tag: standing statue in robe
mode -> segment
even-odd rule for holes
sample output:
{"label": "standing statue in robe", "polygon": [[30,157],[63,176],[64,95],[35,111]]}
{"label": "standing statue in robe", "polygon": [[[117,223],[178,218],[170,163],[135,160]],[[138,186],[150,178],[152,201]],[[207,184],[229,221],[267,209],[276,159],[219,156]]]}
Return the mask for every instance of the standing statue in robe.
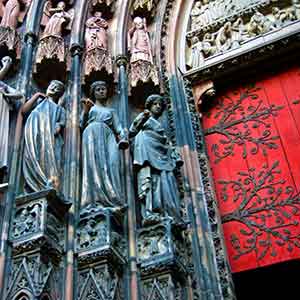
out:
{"label": "standing statue in robe", "polygon": [[109,208],[117,210],[124,206],[124,197],[122,192],[121,175],[120,149],[128,147],[128,143],[126,134],[119,121],[115,110],[107,106],[107,87],[105,82],[101,81],[96,81],[91,85],[90,98],[83,101],[83,113],[81,119],[81,127],[83,131],[82,138],[82,162],[83,166],[81,208],[86,209],[93,208]]}
{"label": "standing statue in robe", "polygon": [[18,18],[20,14],[21,8],[19,1],[20,0],[8,0],[8,1],[5,6],[3,16],[1,22],[1,27],[6,27],[15,30],[17,29],[18,22]]}
{"label": "standing statue in robe", "polygon": [[12,59],[7,56],[2,59],[2,67],[0,71],[0,172],[2,173],[6,171],[8,167],[8,155],[9,135],[9,131],[10,119],[9,117],[10,111],[13,107],[15,101],[24,97],[22,94],[2,81],[5,76],[9,70],[12,63]]}
{"label": "standing statue in robe", "polygon": [[[22,22],[31,3],[31,0],[8,0],[4,7],[3,1],[0,1],[0,12],[2,13],[2,17],[0,25],[0,46],[4,45],[11,51],[15,51],[18,59],[20,58],[21,52],[21,42],[20,37],[17,31],[18,23]],[[25,9],[21,10],[21,5],[24,5]]]}
{"label": "standing statue in robe", "polygon": [[23,114],[27,113],[31,111],[25,124],[24,134],[25,138],[25,143],[23,159],[23,173],[26,185],[31,191],[36,192],[47,189],[53,188],[57,191],[60,191],[62,171],[63,135],[63,131],[66,121],[65,111],[58,103],[64,92],[64,85],[61,81],[54,80],[49,85],[46,94],[38,93],[33,96],[29,101],[25,103],[22,109]]}
{"label": "standing statue in robe", "polygon": [[139,17],[135,17],[133,21],[134,25],[130,30],[128,35],[128,39],[129,45],[128,49],[131,55],[130,58],[131,74],[130,72],[131,82],[131,86],[133,87],[137,86],[138,82],[140,81],[145,83],[151,80],[155,85],[159,85],[158,78],[158,73],[156,68],[153,63],[153,58],[150,39],[146,24],[146,20]]}
{"label": "standing statue in robe", "polygon": [[165,107],[165,103],[163,99],[160,95],[150,95],[146,101],[145,106],[145,110],[137,116],[130,128],[130,137],[134,137],[134,166],[137,172],[137,179],[138,189],[137,194],[142,206],[142,215],[144,225],[159,221],[164,217],[172,218],[178,222],[180,218],[179,194],[177,186],[177,182],[174,173],[175,168],[182,165],[182,161],[177,151],[170,144],[160,120]]}
{"label": "standing statue in robe", "polygon": [[85,76],[90,75],[92,71],[101,71],[101,69],[105,69],[109,75],[112,73],[112,60],[110,55],[108,51],[108,35],[107,31],[108,27],[108,22],[102,18],[102,13],[97,11],[96,11],[93,16],[89,18],[86,22],[85,43],[84,66],[84,72]]}
{"label": "standing statue in robe", "polygon": [[45,26],[37,51],[37,55],[36,62],[41,63],[43,59],[51,59],[56,57],[59,62],[64,62],[66,54],[64,41],[63,36],[63,30],[68,24],[68,29],[72,29],[71,28],[73,17],[74,10],[72,9],[67,12],[66,9],[66,5],[62,0],[58,3],[56,8],[52,8],[50,1],[47,1],[44,7],[43,17],[41,23],[41,24]]}

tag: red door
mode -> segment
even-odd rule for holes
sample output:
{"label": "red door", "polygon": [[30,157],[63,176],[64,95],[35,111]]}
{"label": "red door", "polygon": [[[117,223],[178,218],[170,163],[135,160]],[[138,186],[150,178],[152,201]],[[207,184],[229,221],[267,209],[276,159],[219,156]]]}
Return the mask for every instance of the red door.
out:
{"label": "red door", "polygon": [[242,84],[224,91],[215,101],[211,108],[203,114],[203,125],[205,132],[206,141],[221,214],[226,242],[233,272],[256,268],[300,257],[300,97],[300,67],[295,67],[275,74],[269,75],[253,83]]}

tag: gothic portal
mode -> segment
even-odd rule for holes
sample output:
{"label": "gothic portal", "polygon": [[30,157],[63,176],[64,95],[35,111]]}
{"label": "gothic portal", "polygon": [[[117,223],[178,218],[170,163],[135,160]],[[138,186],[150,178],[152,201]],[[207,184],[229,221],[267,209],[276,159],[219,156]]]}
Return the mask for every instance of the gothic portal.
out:
{"label": "gothic portal", "polygon": [[231,274],[298,259],[300,255],[300,168],[297,157],[300,150],[300,76],[299,61],[300,1],[225,0],[1,0],[0,5],[0,228],[0,300],[205,300],[236,299]]}

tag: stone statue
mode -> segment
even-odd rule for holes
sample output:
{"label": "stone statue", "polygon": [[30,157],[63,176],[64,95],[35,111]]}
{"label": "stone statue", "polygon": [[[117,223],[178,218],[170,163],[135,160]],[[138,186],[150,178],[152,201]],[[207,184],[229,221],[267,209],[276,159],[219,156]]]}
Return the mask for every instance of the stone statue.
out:
{"label": "stone statue", "polygon": [[26,184],[34,193],[46,189],[53,188],[58,191],[61,185],[62,171],[62,153],[64,141],[63,140],[63,131],[66,121],[65,111],[58,103],[64,92],[64,85],[61,81],[54,80],[49,85],[46,94],[37,93],[27,102],[23,105],[22,112],[24,114],[30,112],[26,122],[24,131],[25,141],[23,161],[23,173]]}
{"label": "stone statue", "polygon": [[[15,51],[17,59],[19,59],[21,55],[21,39],[17,31],[18,22],[22,22],[31,3],[31,0],[8,0],[5,6],[3,5],[3,1],[0,1],[0,10],[2,13],[2,17],[0,25],[0,46],[5,45],[9,51]],[[23,3],[24,9],[21,10],[21,6]]]}
{"label": "stone statue", "polygon": [[16,30],[18,23],[18,18],[20,14],[21,9],[19,0],[8,0],[8,1],[5,6],[3,16],[1,22],[1,27],[7,27]]}
{"label": "stone statue", "polygon": [[292,0],[293,7],[295,11],[296,18],[299,20],[300,18],[300,0]]}
{"label": "stone statue", "polygon": [[12,59],[7,56],[2,59],[2,67],[0,71],[0,170],[2,174],[3,170],[5,172],[8,166],[8,152],[10,119],[9,118],[10,111],[13,107],[14,102],[24,97],[22,94],[2,81],[5,76],[9,70],[12,63]]}
{"label": "stone statue", "polygon": [[201,19],[202,12],[202,8],[201,10],[202,5],[203,4],[199,1],[195,3],[193,9],[192,7],[191,16],[191,30],[195,30],[200,27],[205,26],[205,25],[202,18]]}
{"label": "stone statue", "polygon": [[202,43],[202,51],[205,58],[209,57],[210,56],[214,55],[217,53],[217,49],[214,36],[210,33],[206,33],[203,38]]}
{"label": "stone statue", "polygon": [[102,18],[102,13],[97,11],[96,11],[93,16],[89,18],[86,22],[85,43],[84,68],[83,67],[85,76],[88,76],[93,71],[100,71],[102,68],[106,70],[108,74],[112,74],[112,60],[110,55],[108,51],[108,36],[107,32],[108,26],[108,22]]}
{"label": "stone statue", "polygon": [[128,49],[131,55],[130,57],[131,73],[131,85],[136,86],[139,81],[146,82],[151,79],[155,85],[158,85],[158,76],[157,71],[153,63],[153,58],[151,46],[150,39],[146,24],[146,20],[139,17],[135,17],[133,21],[134,26],[129,31],[128,37],[129,45]]}
{"label": "stone statue", "polygon": [[254,15],[251,18],[249,24],[248,22],[247,31],[249,37],[254,37],[265,33],[269,31],[272,27],[272,25],[268,23],[270,23],[263,14],[257,11],[256,11]]}
{"label": "stone statue", "polygon": [[196,68],[204,64],[204,60],[205,58],[203,54],[202,42],[201,42],[197,36],[194,36],[191,41],[192,43],[191,58],[190,65],[192,68]]}
{"label": "stone statue", "polygon": [[245,28],[243,21],[243,19],[239,17],[232,25],[232,48],[234,49],[239,47],[244,40]]}
{"label": "stone statue", "polygon": [[145,106],[145,110],[137,116],[130,128],[130,137],[134,138],[134,166],[137,172],[137,179],[138,189],[137,194],[142,206],[142,215],[144,224],[160,221],[162,217],[169,217],[179,221],[180,218],[180,210],[178,190],[176,179],[174,175],[174,171],[177,165],[182,164],[179,154],[175,150],[170,144],[167,137],[164,129],[160,122],[160,118],[162,115],[166,104],[160,95],[150,95],[146,101]]}
{"label": "stone statue", "polygon": [[193,8],[191,12],[191,20],[192,18],[191,24],[192,30],[194,30],[200,27],[207,25],[212,22],[212,17],[209,4],[209,0],[199,0],[199,1],[195,3]]}
{"label": "stone statue", "polygon": [[65,11],[66,7],[66,4],[62,1],[61,1],[57,4],[57,8],[49,8],[49,6],[46,6],[46,10],[49,10],[44,12],[45,13],[49,16],[50,14],[50,17],[46,25],[43,33],[43,37],[54,36],[60,37],[62,36],[62,32],[63,26],[70,22],[72,18],[70,14],[69,13]]}
{"label": "stone statue", "polygon": [[97,11],[96,11],[93,16],[89,18],[86,22],[86,28],[85,39],[86,49],[88,50],[93,49],[98,47],[107,50],[108,46],[107,39],[107,31],[108,25],[107,21],[102,18],[102,13]]}
{"label": "stone statue", "polygon": [[66,12],[66,5],[62,0],[58,3],[56,8],[52,8],[50,1],[47,1],[44,7],[43,17],[41,23],[41,24],[45,26],[41,39],[40,39],[37,51],[36,63],[41,63],[43,59],[50,59],[57,58],[59,62],[64,62],[66,54],[64,41],[63,36],[63,30],[68,24],[68,29],[71,29],[72,22],[73,18],[74,10],[72,9]]}
{"label": "stone statue", "polygon": [[107,86],[105,82],[101,81],[96,81],[91,85],[90,98],[83,101],[83,111],[81,119],[81,128],[83,129],[82,140],[82,162],[83,166],[81,207],[87,209],[91,207],[102,208],[120,208],[124,206],[124,200],[120,176],[120,149],[128,148],[128,143],[126,134],[119,121],[115,110],[111,108],[107,107]]}
{"label": "stone statue", "polygon": [[216,44],[218,51],[223,52],[228,51],[232,46],[232,37],[233,39],[232,32],[232,27],[231,22],[227,22],[218,32],[217,36],[216,37]]}

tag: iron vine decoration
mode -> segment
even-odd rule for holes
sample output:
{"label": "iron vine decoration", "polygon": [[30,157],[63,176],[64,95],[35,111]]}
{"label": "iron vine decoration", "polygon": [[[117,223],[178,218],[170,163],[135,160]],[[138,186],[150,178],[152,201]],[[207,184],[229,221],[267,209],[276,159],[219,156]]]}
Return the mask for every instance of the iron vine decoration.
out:
{"label": "iron vine decoration", "polygon": [[[270,105],[269,107],[264,105],[262,100],[260,100],[257,93],[261,88],[253,86],[240,92],[235,90],[234,95],[238,95],[240,93],[238,100],[232,98],[231,96],[227,95],[219,99],[217,106],[216,105],[217,111],[212,118],[219,119],[217,124],[209,128],[204,131],[205,136],[216,134],[218,134],[222,136],[217,143],[213,143],[211,150],[215,157],[214,163],[216,164],[227,157],[234,155],[234,151],[237,146],[243,147],[243,158],[245,159],[249,152],[254,155],[258,153],[260,149],[265,157],[267,154],[267,149],[277,149],[278,145],[274,142],[280,137],[276,136],[272,136],[271,125],[266,122],[271,116],[276,117],[278,113],[283,107],[281,106]],[[253,130],[259,129],[261,133],[257,137],[253,136]],[[212,115],[207,114],[209,119]],[[224,146],[220,149],[219,144]],[[249,150],[249,144],[251,147]]]}
{"label": "iron vine decoration", "polygon": [[[281,172],[279,168],[279,162],[277,161],[270,167],[264,164],[261,170],[257,170],[253,167],[247,172],[238,172],[239,176],[237,180],[220,180],[218,183],[222,185],[222,193],[221,197],[223,201],[232,201],[239,204],[237,208],[232,212],[222,216],[222,223],[237,222],[244,225],[244,228],[240,230],[241,237],[233,233],[230,238],[231,245],[236,252],[234,259],[237,260],[242,256],[250,253],[254,251],[260,261],[269,253],[273,258],[277,256],[275,244],[280,247],[285,247],[287,251],[292,252],[295,247],[300,249],[300,233],[296,234],[291,230],[299,225],[299,221],[295,220],[300,216],[300,195],[290,186],[284,186],[285,180],[276,178]],[[228,191],[234,191],[234,196],[229,198]],[[242,246],[241,236],[247,238]]]}

